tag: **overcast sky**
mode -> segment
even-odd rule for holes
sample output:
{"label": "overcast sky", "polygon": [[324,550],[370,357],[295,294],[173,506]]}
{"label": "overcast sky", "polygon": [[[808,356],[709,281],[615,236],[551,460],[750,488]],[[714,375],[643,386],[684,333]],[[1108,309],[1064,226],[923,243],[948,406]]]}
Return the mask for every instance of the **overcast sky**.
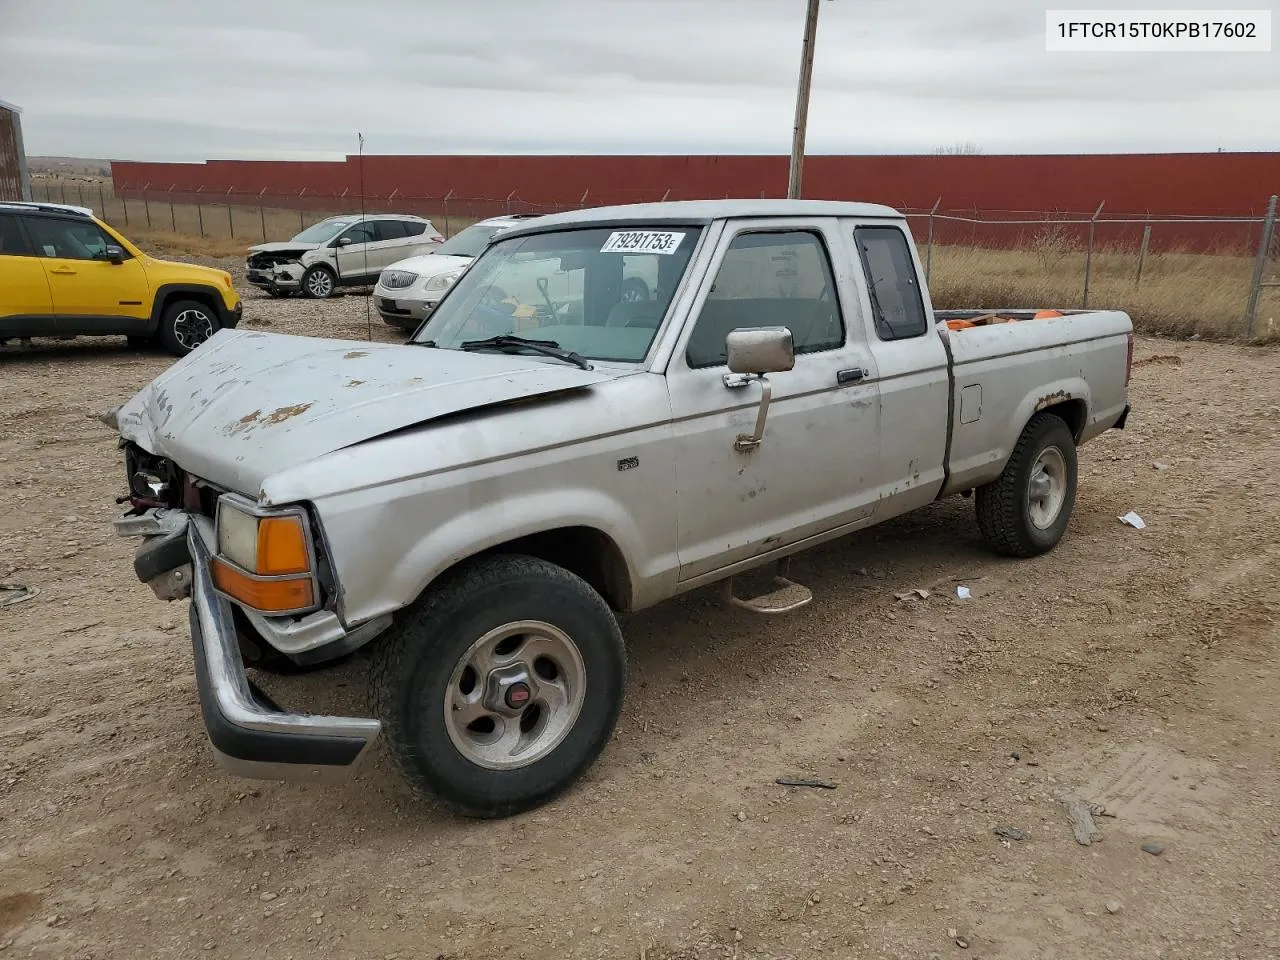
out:
{"label": "overcast sky", "polygon": [[[339,158],[356,150],[356,130],[363,130],[369,153],[785,153],[789,149],[805,0],[223,0],[208,4],[178,0],[0,0],[0,97],[24,108],[23,124],[29,154],[168,160],[219,158]],[[811,153],[908,153],[969,141],[988,153],[1276,149],[1280,142],[1280,54],[1047,54],[1044,49],[1044,6],[1024,0],[823,0],[807,143]],[[1197,0],[1198,8],[1272,6],[1275,0],[1221,4]]]}

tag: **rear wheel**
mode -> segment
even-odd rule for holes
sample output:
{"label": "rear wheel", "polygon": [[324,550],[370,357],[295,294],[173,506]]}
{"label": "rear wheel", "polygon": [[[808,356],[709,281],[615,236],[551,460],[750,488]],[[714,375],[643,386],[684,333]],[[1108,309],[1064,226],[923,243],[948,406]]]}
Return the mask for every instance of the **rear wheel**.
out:
{"label": "rear wheel", "polygon": [[626,653],[615,617],[601,596],[577,576],[553,564],[528,556],[504,555],[470,562],[430,589],[397,621],[375,650],[370,692],[395,762],[411,786],[465,815],[486,818],[510,815],[539,806],[562,792],[595,760],[612,734],[622,703]]}
{"label": "rear wheel", "polygon": [[1030,557],[1044,553],[1056,546],[1065,533],[1075,503],[1078,474],[1076,446],[1071,430],[1061,418],[1048,412],[1035,415],[1024,429],[1004,470],[995,481],[977,489],[975,499],[977,520],[985,539],[1000,553],[1011,556]]}
{"label": "rear wheel", "polygon": [[325,299],[332,296],[336,287],[336,277],[328,267],[321,265],[317,265],[308,269],[303,277],[301,287],[305,297],[312,299]]}
{"label": "rear wheel", "polygon": [[166,308],[162,317],[159,333],[159,338],[166,350],[179,357],[187,355],[206,341],[219,329],[220,325],[212,309],[200,302],[185,300],[175,302]]}

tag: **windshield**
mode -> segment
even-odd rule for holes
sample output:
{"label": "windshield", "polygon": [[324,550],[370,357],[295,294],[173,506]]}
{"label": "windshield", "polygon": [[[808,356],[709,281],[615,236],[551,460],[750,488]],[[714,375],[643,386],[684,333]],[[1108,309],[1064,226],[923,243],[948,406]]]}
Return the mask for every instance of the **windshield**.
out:
{"label": "windshield", "polygon": [[496,336],[514,336],[552,342],[587,359],[636,363],[644,359],[698,241],[701,227],[647,227],[639,225],[625,229],[593,228],[540,233],[496,241],[463,273],[414,340],[453,350],[468,342]]}
{"label": "windshield", "polygon": [[482,252],[492,236],[502,228],[492,225],[474,224],[458,233],[433,251],[434,254],[467,257],[476,257]]}
{"label": "windshield", "polygon": [[293,237],[292,241],[304,243],[324,243],[332,239],[341,231],[356,221],[350,218],[338,218],[321,221],[309,227]]}

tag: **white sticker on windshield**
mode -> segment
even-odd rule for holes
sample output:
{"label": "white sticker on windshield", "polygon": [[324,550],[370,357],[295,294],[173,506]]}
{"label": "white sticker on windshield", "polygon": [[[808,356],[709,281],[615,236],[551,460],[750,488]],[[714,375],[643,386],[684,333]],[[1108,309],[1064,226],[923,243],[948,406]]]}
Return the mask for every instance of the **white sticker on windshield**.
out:
{"label": "white sticker on windshield", "polygon": [[602,247],[600,253],[647,253],[669,255],[676,251],[684,236],[682,232],[672,232],[644,230],[614,231]]}

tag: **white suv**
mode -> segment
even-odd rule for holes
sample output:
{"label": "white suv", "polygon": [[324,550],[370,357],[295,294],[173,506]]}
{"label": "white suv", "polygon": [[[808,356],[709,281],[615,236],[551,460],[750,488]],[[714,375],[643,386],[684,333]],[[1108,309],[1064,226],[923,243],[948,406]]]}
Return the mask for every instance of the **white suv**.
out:
{"label": "white suv", "polygon": [[494,235],[537,214],[514,214],[485,219],[467,227],[427,254],[407,258],[393,263],[382,272],[374,289],[375,302],[381,317],[387,324],[406,330],[414,330],[436,305],[447,289],[477,255],[485,249]]}
{"label": "white suv", "polygon": [[339,286],[369,286],[384,268],[403,258],[432,251],[445,241],[429,219],[408,215],[354,215],[333,216],[309,227],[288,241],[258,244],[250,247],[246,265],[246,279],[272,296],[285,296],[299,291],[308,298],[322,299],[331,296]]}

